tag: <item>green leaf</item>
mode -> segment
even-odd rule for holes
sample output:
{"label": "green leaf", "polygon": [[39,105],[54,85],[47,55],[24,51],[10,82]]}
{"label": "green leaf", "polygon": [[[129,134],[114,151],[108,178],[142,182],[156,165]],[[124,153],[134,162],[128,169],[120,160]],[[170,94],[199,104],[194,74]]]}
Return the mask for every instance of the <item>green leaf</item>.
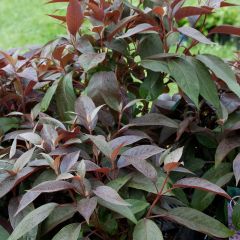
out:
{"label": "green leaf", "polygon": [[205,55],[198,55],[197,58],[199,60],[205,64],[215,75],[226,83],[230,90],[232,90],[239,98],[240,96],[240,86],[237,82],[236,77],[230,66],[221,59],[219,57],[207,54],[203,54]]}
{"label": "green leaf", "polygon": [[117,178],[109,182],[107,185],[108,186],[114,189],[118,192],[132,177],[132,174],[130,174],[120,177]]}
{"label": "green leaf", "polygon": [[161,72],[165,73],[170,74],[170,70],[166,61],[156,60],[143,60],[141,63],[141,65],[145,68],[150,70],[154,72]]}
{"label": "green leaf", "polygon": [[18,128],[20,124],[20,119],[16,118],[11,118],[4,117],[0,118],[0,135],[1,137],[1,132],[4,133],[5,133],[10,130],[14,128]]}
{"label": "green leaf", "polygon": [[141,219],[137,224],[134,229],[133,236],[133,240],[163,240],[163,237],[162,233],[159,228],[152,220],[146,219]]}
{"label": "green leaf", "polygon": [[142,37],[138,46],[138,52],[141,58],[143,59],[150,56],[158,54],[163,53],[163,45],[161,39],[158,34],[146,34],[146,35]]}
{"label": "green leaf", "polygon": [[[148,178],[143,175],[139,173],[140,174],[134,174],[133,178],[132,178],[128,184],[128,188],[129,187],[136,189],[142,190],[147,192],[157,194],[158,190],[159,192],[164,182],[165,178],[165,176],[163,175],[159,175],[158,173],[157,181],[154,183]],[[165,192],[168,188],[168,186],[166,184],[162,192]]]}
{"label": "green leaf", "polygon": [[137,222],[137,221],[133,213],[129,208],[129,207],[121,205],[117,205],[106,201],[99,198],[98,197],[98,202],[100,205],[113,211],[120,214],[121,215],[125,217],[131,221],[136,224]]}
{"label": "green leaf", "polygon": [[12,233],[8,239],[9,240],[17,240],[19,239],[28,232],[38,225],[49,216],[54,209],[58,204],[54,203],[48,203],[36,209],[31,212],[26,216],[23,219],[17,226]]}
{"label": "green leaf", "polygon": [[139,90],[140,94],[141,97],[150,100],[155,100],[160,95],[162,91],[164,86],[163,82],[163,78],[161,78],[161,73],[155,72],[148,70],[146,80],[145,78],[143,82],[141,85]]}
{"label": "green leaf", "polygon": [[185,207],[179,207],[171,210],[167,213],[162,215],[165,217],[169,220],[171,220],[187,227],[193,230],[204,233],[205,234],[219,238],[227,238],[233,235],[235,233],[234,232],[227,228],[227,227],[217,220],[197,210],[191,208]]}
{"label": "green leaf", "polygon": [[97,136],[87,135],[91,141],[95,144],[100,151],[109,158],[111,159],[111,157],[113,150],[108,142],[107,143],[104,137],[105,136],[98,135],[100,136]]}
{"label": "green leaf", "polygon": [[9,234],[0,224],[0,239],[3,240],[7,240],[9,236]]}
{"label": "green leaf", "polygon": [[70,224],[64,227],[54,236],[52,240],[78,240],[79,234],[80,236],[81,224],[77,223],[73,223],[71,224]]}
{"label": "green leaf", "polygon": [[54,81],[54,82],[51,87],[49,87],[46,93],[45,93],[43,98],[40,104],[40,108],[42,112],[45,112],[48,108],[55,93],[59,83],[59,81]]}
{"label": "green leaf", "polygon": [[147,201],[134,199],[126,199],[126,201],[130,204],[132,205],[129,207],[130,209],[133,213],[134,214],[136,214],[144,210],[150,206],[150,205]]}
{"label": "green leaf", "polygon": [[[231,164],[226,163],[222,163],[217,167],[212,167],[201,177],[215,184],[220,187],[223,187],[226,183],[230,181],[233,175],[231,172]],[[193,194],[192,199],[191,206],[196,209],[200,211],[203,211],[211,204],[215,197],[215,194],[199,190],[195,190]]]}
{"label": "green leaf", "polygon": [[210,104],[215,108],[217,113],[220,119],[222,116],[222,112],[220,102],[216,85],[212,79],[212,78],[208,70],[203,63],[196,59],[192,57],[188,57],[187,60],[191,63],[195,70],[197,74],[198,79],[200,88],[200,95]]}
{"label": "green leaf", "polygon": [[200,91],[200,84],[196,73],[194,68],[185,60],[180,58],[176,58],[178,59],[169,59],[168,62],[168,66],[170,71],[170,75],[175,79],[178,85],[183,91],[193,102],[197,107],[198,105],[198,99]]}
{"label": "green leaf", "polygon": [[238,203],[233,207],[232,220],[232,221],[234,225],[237,230],[240,230],[240,205]]}
{"label": "green leaf", "polygon": [[72,81],[73,72],[71,72],[69,73],[61,79],[58,85],[55,96],[56,100],[57,110],[61,120],[66,121],[71,120],[71,118],[67,112],[73,112],[76,99],[76,96],[73,88]]}

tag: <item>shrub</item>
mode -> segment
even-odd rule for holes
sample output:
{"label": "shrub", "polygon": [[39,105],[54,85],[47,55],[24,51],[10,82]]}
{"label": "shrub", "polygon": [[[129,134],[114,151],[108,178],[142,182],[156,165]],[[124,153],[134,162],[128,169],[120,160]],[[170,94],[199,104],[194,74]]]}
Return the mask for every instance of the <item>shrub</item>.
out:
{"label": "shrub", "polygon": [[[67,7],[66,16],[51,16],[67,23],[69,36],[55,40],[38,49],[32,49],[24,54],[3,52],[0,62],[1,92],[1,108],[0,191],[1,205],[0,234],[9,240],[26,239],[95,239],[120,239],[149,240],[177,237],[197,239],[196,231],[217,238],[228,238],[235,233],[224,225],[226,221],[223,215],[224,199],[231,200],[231,196],[221,188],[227,184],[232,185],[233,171],[238,185],[239,177],[239,156],[235,150],[240,146],[239,131],[239,95],[239,62],[227,63],[215,56],[207,55],[192,56],[191,49],[199,42],[213,44],[202,33],[204,26],[199,30],[185,26],[178,28],[177,20],[194,15],[199,15],[196,21],[200,21],[217,8],[227,4],[223,2],[219,6],[182,7],[183,1],[176,0],[171,4],[156,5],[146,0],[136,7],[128,2],[89,1],[80,3],[76,0],[70,0]],[[238,28],[223,26],[213,31],[222,31],[240,33]],[[184,35],[193,39],[189,46],[181,45]],[[177,85],[179,89],[178,94],[170,95]],[[50,3],[68,2],[64,0],[54,0]],[[91,27],[91,33],[82,30]],[[185,226],[179,229],[178,224]],[[187,232],[187,227],[193,231]]]}

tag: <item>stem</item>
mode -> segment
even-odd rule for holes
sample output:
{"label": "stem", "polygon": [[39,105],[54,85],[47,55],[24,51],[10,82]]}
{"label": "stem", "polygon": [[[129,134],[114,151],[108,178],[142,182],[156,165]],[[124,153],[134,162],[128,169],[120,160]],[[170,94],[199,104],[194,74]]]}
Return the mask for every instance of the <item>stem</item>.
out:
{"label": "stem", "polygon": [[166,185],[169,178],[169,174],[168,173],[164,181],[160,190],[155,199],[150,207],[150,208],[146,216],[147,218],[150,217],[151,213],[153,209],[156,205],[160,199],[163,194],[163,190],[165,186]]}
{"label": "stem", "polygon": [[122,112],[120,112],[118,118],[118,132],[120,130],[121,126]]}

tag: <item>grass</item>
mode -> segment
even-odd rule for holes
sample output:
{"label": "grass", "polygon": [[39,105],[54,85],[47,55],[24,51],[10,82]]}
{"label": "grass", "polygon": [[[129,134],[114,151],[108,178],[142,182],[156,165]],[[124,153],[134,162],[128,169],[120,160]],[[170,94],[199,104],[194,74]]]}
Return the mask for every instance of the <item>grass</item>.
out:
{"label": "grass", "polygon": [[6,49],[39,44],[44,44],[60,35],[65,34],[66,32],[65,28],[56,21],[45,14],[52,14],[57,5],[45,4],[46,0],[0,0],[0,21],[1,25],[0,32],[0,49]]}
{"label": "grass", "polygon": [[[22,47],[32,45],[44,44],[60,35],[66,34],[65,27],[59,24],[59,22],[45,15],[53,13],[56,8],[57,7],[61,8],[64,4],[55,5],[47,4],[43,4],[48,0],[0,0],[0,20],[1,24],[0,33],[0,49],[6,50],[12,48]],[[236,50],[235,44],[229,44],[222,46],[217,44],[214,46],[210,46],[200,45],[196,48],[194,50],[195,53],[199,52],[204,53],[212,53],[224,58],[232,59]],[[190,4],[196,3],[197,0],[188,0]],[[233,3],[240,0],[231,0]],[[239,20],[236,20],[238,25],[240,25]]]}

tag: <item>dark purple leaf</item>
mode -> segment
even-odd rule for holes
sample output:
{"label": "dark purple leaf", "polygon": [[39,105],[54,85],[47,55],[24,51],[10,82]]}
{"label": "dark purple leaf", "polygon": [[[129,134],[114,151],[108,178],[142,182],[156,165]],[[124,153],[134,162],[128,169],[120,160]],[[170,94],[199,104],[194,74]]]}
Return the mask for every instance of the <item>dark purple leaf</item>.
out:
{"label": "dark purple leaf", "polygon": [[191,177],[193,178],[185,178],[178,181],[172,186],[175,188],[194,188],[210,192],[221,195],[228,199],[231,199],[231,197],[221,188],[215,184],[212,183],[207,180],[195,177]]}
{"label": "dark purple leaf", "polygon": [[236,186],[238,185],[240,178],[240,152],[236,157],[233,162],[233,168],[234,174],[236,181]]}
{"label": "dark purple leaf", "polygon": [[202,33],[195,29],[191,27],[185,26],[178,28],[177,30],[181,33],[195,40],[196,40],[201,43],[208,44],[213,44],[213,42],[211,41],[202,34]]}
{"label": "dark purple leaf", "polygon": [[97,205],[97,198],[95,197],[93,197],[89,199],[80,199],[82,200],[78,201],[77,206],[77,211],[84,217],[88,224],[89,222],[89,220],[95,209]]}
{"label": "dark purple leaf", "polygon": [[80,152],[81,151],[76,151],[78,152],[73,152],[68,154],[64,156],[61,162],[60,169],[61,173],[64,173],[69,171],[77,162],[79,158]]}
{"label": "dark purple leaf", "polygon": [[93,191],[95,195],[104,200],[113,204],[125,206],[129,206],[130,204],[128,203],[120,197],[120,196],[115,190],[110,187],[106,186],[100,186],[93,190]]}

